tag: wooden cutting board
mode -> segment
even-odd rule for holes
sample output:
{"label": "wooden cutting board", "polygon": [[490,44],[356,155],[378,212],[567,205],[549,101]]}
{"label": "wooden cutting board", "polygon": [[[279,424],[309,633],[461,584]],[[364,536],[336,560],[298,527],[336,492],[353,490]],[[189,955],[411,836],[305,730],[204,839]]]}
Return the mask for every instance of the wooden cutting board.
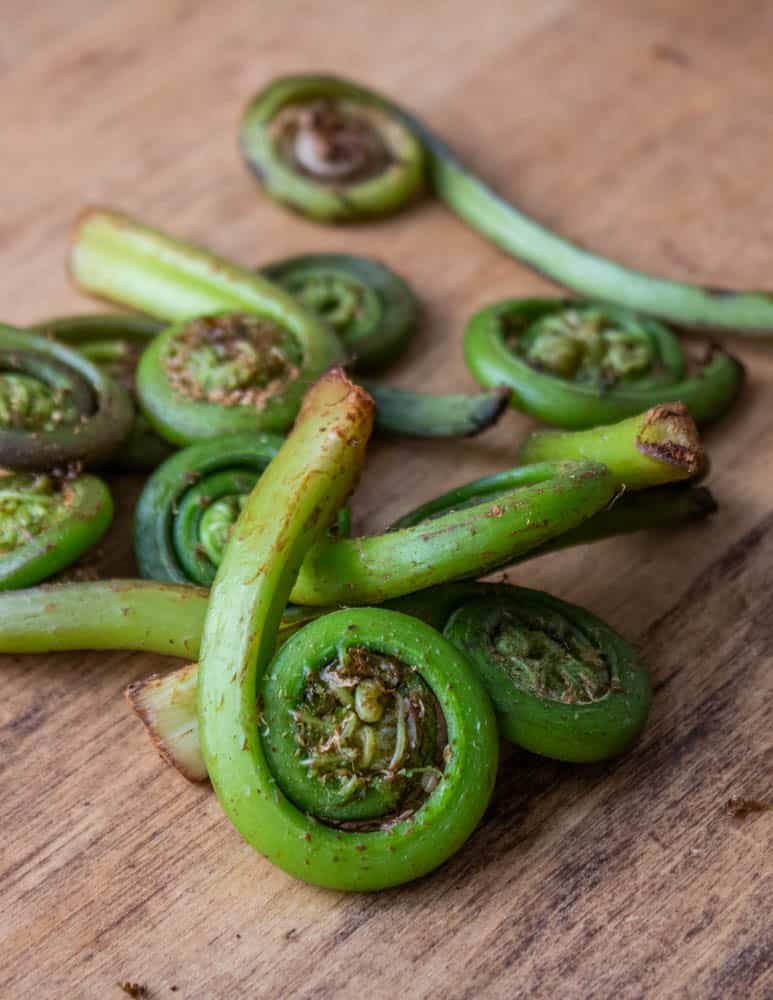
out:
{"label": "wooden cutting board", "polygon": [[[246,997],[640,998],[773,997],[770,912],[773,811],[737,818],[727,803],[736,797],[772,801],[773,539],[773,348],[737,344],[752,376],[742,404],[708,436],[720,514],[686,531],[616,540],[521,565],[510,578],[586,605],[640,645],[652,670],[657,698],[645,738],[625,759],[597,767],[564,766],[513,752],[502,765],[494,803],[479,831],[458,856],[430,879],[380,895],[346,896],[294,883],[242,844],[207,788],[189,786],[158,760],[120,696],[125,684],[168,665],[160,656],[91,654],[3,658],[0,664],[0,996],[7,1000],[122,997],[117,979],[146,984],[148,997],[194,1000]],[[68,227],[85,202],[113,204],[250,265],[298,252],[336,249],[379,256],[411,279],[426,306],[423,332],[392,378],[399,384],[438,391],[472,389],[459,349],[466,318],[484,302],[555,290],[497,251],[430,200],[388,223],[324,229],[287,214],[262,197],[240,163],[235,135],[241,106],[254,90],[278,73],[318,68],[342,72],[384,89],[425,117],[490,180],[546,223],[593,248],[647,270],[714,284],[773,287],[772,5],[599,1],[304,3],[61,0],[57,5],[3,0],[0,57],[0,318],[21,324],[94,306],[69,287],[64,267]],[[355,506],[358,528],[371,531],[441,489],[510,465],[530,422],[512,412],[495,431],[471,442],[376,442]],[[115,483],[119,512],[100,561],[107,575],[133,574],[128,525],[139,482]]]}

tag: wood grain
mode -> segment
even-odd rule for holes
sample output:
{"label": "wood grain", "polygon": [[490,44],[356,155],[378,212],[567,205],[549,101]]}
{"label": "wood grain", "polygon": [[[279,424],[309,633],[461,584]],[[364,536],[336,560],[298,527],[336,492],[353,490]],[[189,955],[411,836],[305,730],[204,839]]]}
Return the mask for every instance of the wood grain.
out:
{"label": "wood grain", "polygon": [[[208,790],[187,785],[158,761],[119,697],[123,685],[165,665],[160,657],[119,654],[4,657],[0,669],[0,996],[7,998],[120,998],[117,979],[143,982],[153,998],[303,997],[593,998],[773,997],[771,811],[734,819],[726,804],[733,797],[773,799],[771,731],[773,644],[772,350],[742,346],[752,377],[740,409],[708,437],[721,512],[709,523],[680,533],[612,541],[520,566],[511,578],[584,604],[642,645],[658,690],[646,737],[628,757],[603,767],[568,767],[511,752],[503,764],[494,805],[468,846],[436,875],[399,891],[353,898],[294,883],[241,844]],[[489,246],[431,200],[387,223],[327,230],[284,213],[261,197],[239,162],[235,134],[241,104],[276,73],[308,69],[341,71],[390,92],[425,117],[506,194],[562,232],[632,265],[706,283],[773,286],[773,186],[770,182],[773,7],[766,1],[708,5],[697,0],[490,2],[285,3],[63,0],[58,5],[3,0],[0,45],[0,302],[2,319],[21,324],[90,306],[69,286],[63,265],[68,228],[84,202],[113,203],[249,265],[302,251],[336,249],[377,255],[410,277],[425,302],[426,325],[394,381],[438,391],[471,388],[459,351],[464,321],[476,307],[500,297],[546,291],[550,286]],[[377,443],[355,504],[359,527],[369,531],[451,484],[508,466],[529,422],[513,413],[492,434],[466,443]],[[107,573],[132,573],[128,524],[137,482],[116,483],[119,515],[101,557]]]}

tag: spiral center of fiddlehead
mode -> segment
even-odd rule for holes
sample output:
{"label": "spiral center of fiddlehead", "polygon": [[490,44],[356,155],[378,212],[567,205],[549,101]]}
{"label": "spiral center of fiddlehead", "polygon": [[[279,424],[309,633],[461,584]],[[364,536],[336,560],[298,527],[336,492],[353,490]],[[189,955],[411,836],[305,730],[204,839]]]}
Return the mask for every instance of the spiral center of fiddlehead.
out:
{"label": "spiral center of fiddlehead", "polygon": [[261,411],[271,399],[281,394],[288,383],[297,377],[302,358],[299,344],[288,332],[265,320],[251,315],[234,313],[196,319],[181,328],[168,344],[164,360],[164,368],[173,390],[182,396],[193,400],[210,402],[223,406],[246,406]]}
{"label": "spiral center of fiddlehead", "polygon": [[219,498],[207,506],[202,515],[199,526],[199,543],[210,561],[216,566],[220,564],[226,544],[230,536],[234,525],[246,502],[247,494],[232,494]]}
{"label": "spiral center of fiddlehead", "polygon": [[78,409],[67,390],[62,387],[51,387],[39,379],[22,373],[1,373],[0,378],[0,426],[22,430],[37,431],[50,431],[62,426],[70,425],[76,422],[79,416]]}
{"label": "spiral center of fiddlehead", "polygon": [[348,282],[339,275],[319,273],[312,275],[298,275],[283,282],[287,289],[305,307],[320,316],[338,332],[344,332],[357,320],[363,309],[363,287],[353,282]]}
{"label": "spiral center of fiddlehead", "polygon": [[505,318],[505,341],[510,350],[521,355],[532,367],[581,383],[599,383],[613,385],[622,380],[649,372],[656,359],[647,333],[633,329],[625,329],[601,308],[584,309],[565,309],[539,318],[525,333],[522,317]]}
{"label": "spiral center of fiddlehead", "polygon": [[17,548],[48,529],[66,513],[68,502],[68,494],[65,486],[57,492],[55,480],[51,476],[5,472],[0,473],[0,552],[6,553]]}
{"label": "spiral center of fiddlehead", "polygon": [[272,124],[273,132],[283,158],[295,168],[319,181],[331,183],[363,180],[381,173],[389,162],[389,153],[378,132],[367,118],[340,103],[327,100],[317,100],[310,103],[290,105],[280,112]]}
{"label": "spiral center of fiddlehead", "polygon": [[[442,716],[434,696],[415,670],[397,658],[354,645],[341,652],[319,670],[309,670],[300,699],[289,708],[295,757],[305,771],[316,814],[334,822],[382,821],[414,811],[435,788],[442,772],[445,731]],[[299,802],[304,808],[312,802]]]}
{"label": "spiral center of fiddlehead", "polygon": [[568,704],[585,704],[597,701],[609,693],[612,687],[612,677],[609,665],[602,651],[566,621],[508,609],[504,612],[489,638],[491,655],[516,686],[543,698]]}

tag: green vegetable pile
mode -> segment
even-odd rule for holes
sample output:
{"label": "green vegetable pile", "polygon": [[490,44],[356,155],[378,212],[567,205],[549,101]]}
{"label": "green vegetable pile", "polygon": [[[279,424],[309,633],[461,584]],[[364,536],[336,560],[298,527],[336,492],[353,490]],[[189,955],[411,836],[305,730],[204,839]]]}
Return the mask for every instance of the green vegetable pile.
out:
{"label": "green vegetable pile", "polygon": [[[743,387],[743,366],[716,344],[685,346],[669,323],[753,331],[773,328],[773,300],[765,293],[722,293],[632,272],[569,244],[499,198],[417,119],[378,94],[334,77],[304,76],[275,80],[247,106],[240,133],[245,159],[272,197],[321,222],[387,215],[430,187],[442,201],[499,245],[585,297],[573,299],[513,299],[486,307],[471,318],[464,337],[464,357],[484,391],[439,397],[395,388],[372,379],[407,347],[422,321],[417,299],[405,280],[377,261],[339,253],[294,257],[249,270],[109,209],[89,209],[76,226],[68,266],[80,288],[130,311],[57,318],[23,330],[0,325],[0,590],[0,653],[114,648],[158,652],[186,659],[186,667],[133,684],[126,693],[163,757],[191,780],[210,780],[226,815],[252,847],[291,875],[344,891],[383,889],[429,873],[463,846],[483,817],[495,784],[500,738],[541,756],[578,764],[606,760],[630,749],[646,723],[652,697],[648,674],[633,646],[592,614],[542,592],[479,579],[519,561],[630,531],[687,524],[717,509],[702,479],[709,465],[695,425],[721,418]],[[406,513],[379,535],[353,537],[348,502],[361,473],[371,432],[452,438],[480,433],[503,416],[508,404],[557,429],[534,432],[522,445],[512,467],[455,488]],[[105,534],[113,514],[108,479],[117,469],[148,477],[134,515],[134,546],[140,579],[40,584],[77,560]]]}

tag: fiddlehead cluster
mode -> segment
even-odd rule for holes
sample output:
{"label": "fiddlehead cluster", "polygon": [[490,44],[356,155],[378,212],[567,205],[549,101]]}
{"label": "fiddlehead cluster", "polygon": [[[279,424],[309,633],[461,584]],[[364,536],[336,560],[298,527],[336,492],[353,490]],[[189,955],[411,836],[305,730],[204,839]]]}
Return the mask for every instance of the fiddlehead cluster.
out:
{"label": "fiddlehead cluster", "polygon": [[78,284],[103,297],[174,323],[151,342],[141,358],[137,374],[138,394],[143,411],[156,431],[174,444],[180,445],[239,430],[285,430],[292,424],[307,386],[341,356],[342,348],[335,334],[298,304],[285,290],[255,273],[232,264],[200,248],[179,241],[118,213],[95,209],[83,214],[74,236],[70,268]]}
{"label": "fiddlehead cluster", "polygon": [[[477,575],[515,561],[518,557],[579,524],[608,504],[617,486],[605,466],[588,462],[538,463],[515,471],[494,502],[482,496],[474,506],[452,510],[429,526],[421,524],[375,536],[348,539],[340,529],[309,548],[292,592],[292,600],[300,605],[372,604],[438,583]],[[222,553],[221,545],[243,505],[243,499],[277,449],[277,438],[236,435],[184,449],[161,466],[150,480],[139,502],[135,522],[135,550],[142,575],[162,580],[209,583]],[[202,529],[207,529],[209,540],[202,540]]]}
{"label": "fiddlehead cluster", "polygon": [[773,295],[767,291],[737,291],[705,287],[659,278],[621,266],[572,243],[536,222],[497,194],[461,162],[451,148],[411,113],[379,94],[347,80],[325,75],[298,75],[275,79],[252,99],[243,113],[240,135],[246,163],[271,196],[313,218],[328,221],[354,219],[395,210],[420,189],[425,172],[437,197],[469,224],[507,252],[580,295],[637,310],[680,324],[751,332],[773,330]]}
{"label": "fiddlehead cluster", "polygon": [[112,503],[109,491],[102,481],[92,476],[84,475],[72,477],[0,470],[0,590],[28,587],[52,575],[70,564],[103,536],[112,518]]}
{"label": "fiddlehead cluster", "polygon": [[702,358],[691,364],[674,332],[660,323],[607,305],[559,300],[508,300],[481,310],[469,321],[464,340],[465,359],[474,375],[483,386],[506,385],[512,390],[511,405],[546,423],[569,428],[593,427],[628,417],[658,403],[683,402],[697,422],[704,423],[720,417],[732,404],[740,389],[744,373],[739,361],[712,344]]}
{"label": "fiddlehead cluster", "polygon": [[0,464],[17,469],[44,469],[76,462],[93,463],[107,458],[118,448],[129,432],[132,416],[132,404],[125,389],[76,352],[39,336],[0,325]]}

